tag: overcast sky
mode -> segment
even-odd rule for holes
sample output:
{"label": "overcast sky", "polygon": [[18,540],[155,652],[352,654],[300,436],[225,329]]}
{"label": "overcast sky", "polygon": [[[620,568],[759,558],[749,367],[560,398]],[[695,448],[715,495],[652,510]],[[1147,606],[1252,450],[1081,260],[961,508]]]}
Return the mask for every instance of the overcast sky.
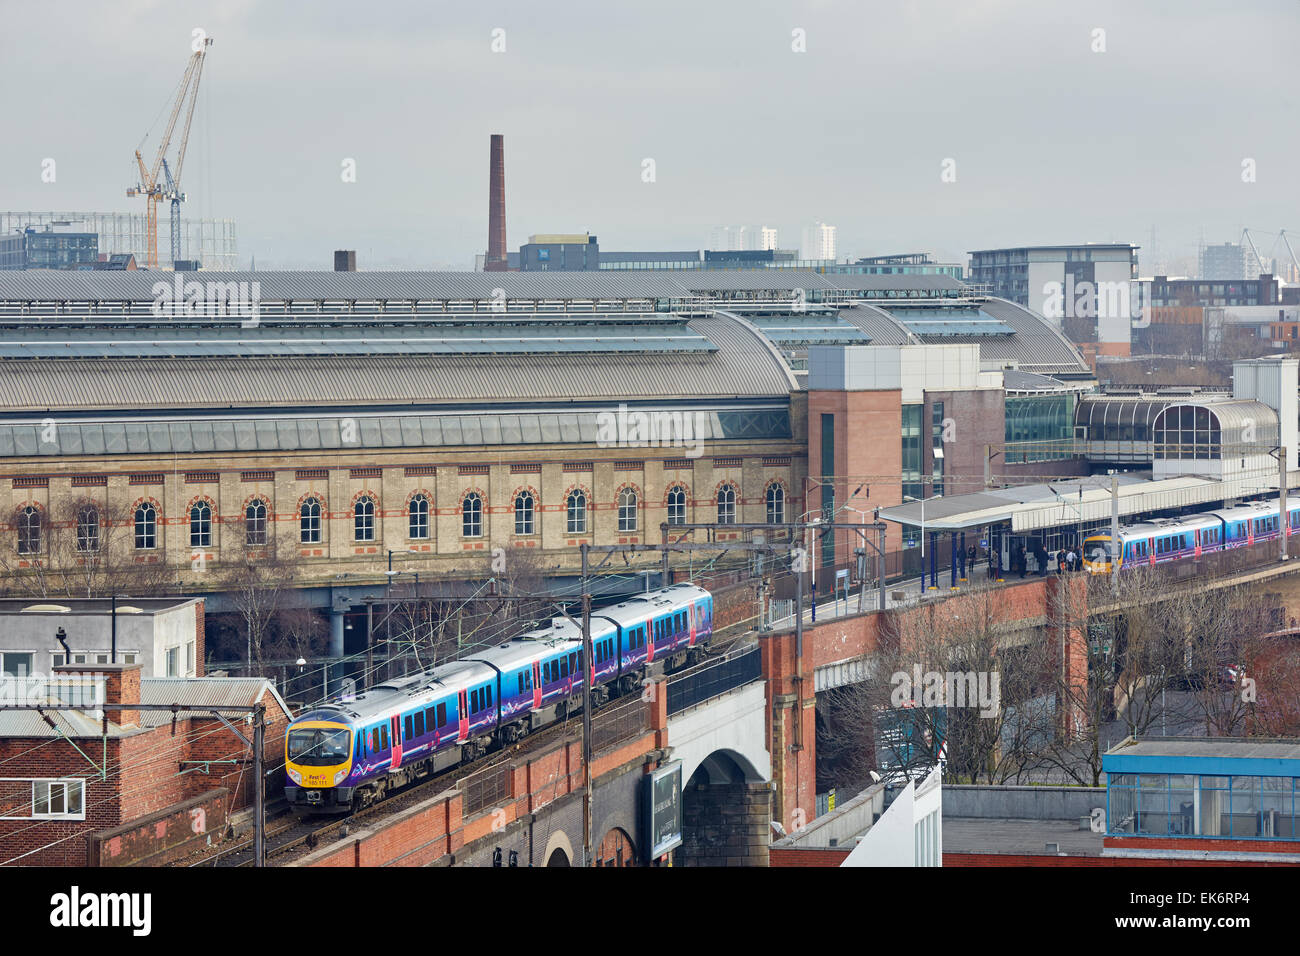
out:
{"label": "overcast sky", "polygon": [[[184,174],[185,215],[236,219],[241,265],[330,268],[333,248],[355,248],[361,265],[467,269],[486,246],[489,133],[505,134],[508,241],[513,250],[533,232],[595,232],[609,250],[702,248],[718,224],[777,226],[783,247],[797,247],[800,227],[819,219],[837,226],[841,256],[925,250],[961,262],[969,249],[1055,242],[1130,241],[1149,248],[1154,225],[1157,259],[1194,256],[1197,242],[1236,240],[1242,228],[1300,231],[1297,159],[1300,154],[1300,4],[1295,0],[1085,0],[854,0],[821,3],[732,0],[421,2],[104,0],[96,3],[0,1],[0,209],[127,211],[144,207],[123,193],[137,178],[132,154],[152,126],[144,153],[151,159],[196,26],[213,36]],[[56,182],[41,182],[45,158],[56,159]],[[341,181],[343,160],[356,160],[356,182]],[[955,160],[956,182],[940,179],[946,159]],[[504,29],[505,52],[493,52],[493,30]],[[1254,160],[1256,182],[1242,182],[1246,159]],[[645,159],[654,160],[654,182],[642,181]]]}

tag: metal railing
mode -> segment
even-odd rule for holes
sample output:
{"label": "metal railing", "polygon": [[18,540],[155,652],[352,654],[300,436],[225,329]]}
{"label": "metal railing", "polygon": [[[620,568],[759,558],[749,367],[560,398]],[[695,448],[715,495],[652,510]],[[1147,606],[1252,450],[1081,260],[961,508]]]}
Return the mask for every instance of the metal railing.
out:
{"label": "metal railing", "polygon": [[511,796],[512,767],[509,763],[486,769],[461,780],[458,785],[463,795],[463,813],[467,817],[499,804]]}
{"label": "metal railing", "polygon": [[624,703],[618,703],[593,715],[592,724],[592,748],[594,754],[640,736],[648,731],[649,725],[647,703],[637,697]]}
{"label": "metal railing", "polygon": [[762,678],[761,653],[757,644],[693,673],[669,681],[667,691],[667,711],[670,716]]}

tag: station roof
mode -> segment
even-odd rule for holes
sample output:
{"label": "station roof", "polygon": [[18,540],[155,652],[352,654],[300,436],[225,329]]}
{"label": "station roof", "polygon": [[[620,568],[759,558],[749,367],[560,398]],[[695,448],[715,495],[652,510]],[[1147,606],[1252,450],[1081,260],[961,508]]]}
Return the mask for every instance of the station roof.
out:
{"label": "station roof", "polygon": [[[0,407],[10,414],[65,410],[300,407],[306,406],[463,405],[550,401],[670,401],[706,399],[786,398],[797,385],[790,370],[773,345],[752,323],[728,313],[696,317],[678,328],[689,347],[663,351],[661,342],[623,342],[611,349],[588,339],[588,347],[547,351],[514,349],[486,352],[468,348],[436,352],[397,348],[371,352],[252,353],[221,347],[221,343],[270,342],[279,333],[231,329],[232,339],[214,339],[217,349],[208,352],[206,338],[197,351],[170,355],[138,355],[140,342],[125,347],[122,357],[71,354],[68,358],[5,361],[0,379]],[[503,320],[494,335],[519,337],[519,329]]]}
{"label": "station roof", "polygon": [[840,310],[840,317],[864,330],[874,345],[937,344],[975,344],[979,346],[981,368],[988,370],[1010,369],[1039,376],[1093,377],[1089,367],[1077,349],[1059,329],[1035,313],[1007,300],[989,298],[980,300],[977,309],[963,304],[950,310],[934,304],[920,310],[886,300],[875,300],[871,304],[861,303]]}
{"label": "station roof", "polygon": [[[880,510],[882,520],[939,532],[975,530],[989,526],[1010,523],[1012,532],[1018,533],[1106,520],[1112,514],[1111,476],[1098,475],[1085,478],[1064,479],[1048,483],[996,489],[929,500],[924,503],[908,502]],[[1220,501],[1226,498],[1268,491],[1268,480],[1252,476],[1245,485],[1241,479],[1222,481],[1193,476],[1156,480],[1132,474],[1120,474],[1119,479],[1119,509],[1121,517]]]}

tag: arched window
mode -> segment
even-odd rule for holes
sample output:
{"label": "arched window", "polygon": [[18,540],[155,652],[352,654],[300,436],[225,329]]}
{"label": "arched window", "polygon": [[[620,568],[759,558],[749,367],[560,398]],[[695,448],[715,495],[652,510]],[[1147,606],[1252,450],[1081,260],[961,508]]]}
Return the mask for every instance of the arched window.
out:
{"label": "arched window", "polygon": [[567,519],[567,534],[585,534],[587,530],[587,498],[585,492],[580,489],[575,489],[568,494],[566,503]]}
{"label": "arched window", "polygon": [[736,496],[735,487],[730,484],[724,484],[717,492],[717,521],[718,525],[734,524],[736,520]]}
{"label": "arched window", "polygon": [[515,535],[532,535],[535,530],[534,514],[535,508],[534,496],[528,491],[522,491],[517,494],[514,502],[515,518]]}
{"label": "arched window", "polygon": [[680,485],[675,485],[669,490],[667,498],[668,524],[673,525],[683,525],[686,521],[686,512],[687,496],[685,488]]}
{"label": "arched window", "polygon": [[77,551],[82,552],[95,552],[99,550],[100,540],[100,526],[98,509],[93,506],[84,506],[78,511],[77,528]]}
{"label": "arched window", "polygon": [[157,511],[151,502],[143,502],[136,508],[134,516],[135,544],[136,549],[145,550],[157,548]]}
{"label": "arched window", "polygon": [[38,554],[41,550],[41,515],[39,509],[30,505],[23,508],[18,518],[18,533],[17,550],[19,554]]}
{"label": "arched window", "polygon": [[773,483],[768,486],[766,496],[766,504],[767,524],[780,524],[785,522],[784,501],[784,489],[779,483]]}
{"label": "arched window", "polygon": [[409,539],[426,539],[430,537],[429,524],[429,500],[423,495],[416,495],[411,500],[408,507]]}
{"label": "arched window", "polygon": [[312,497],[304,500],[300,507],[300,537],[301,543],[308,544],[320,543],[322,539],[321,534],[321,505],[318,499]]}
{"label": "arched window", "polygon": [[465,538],[482,537],[482,499],[477,493],[471,492],[462,501],[462,533]]}
{"label": "arched window", "polygon": [[637,530],[637,509],[638,501],[636,492],[629,487],[620,492],[618,500],[618,516],[619,532],[633,532]]}
{"label": "arched window", "polygon": [[354,537],[356,541],[375,541],[375,508],[374,501],[368,496],[364,496],[358,499],[354,507]]}
{"label": "arched window", "polygon": [[211,508],[206,502],[198,501],[193,504],[190,511],[190,547],[211,547]]}
{"label": "arched window", "polygon": [[260,499],[255,499],[246,506],[246,547],[264,546],[267,542],[267,511],[266,504]]}

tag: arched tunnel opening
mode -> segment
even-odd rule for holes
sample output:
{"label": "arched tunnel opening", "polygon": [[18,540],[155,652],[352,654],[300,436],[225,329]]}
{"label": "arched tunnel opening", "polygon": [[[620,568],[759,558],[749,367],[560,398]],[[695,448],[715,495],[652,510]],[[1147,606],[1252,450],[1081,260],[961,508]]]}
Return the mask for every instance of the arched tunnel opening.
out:
{"label": "arched tunnel opening", "polygon": [[771,793],[769,785],[750,768],[744,768],[729,752],[717,751],[704,760],[685,783],[682,795],[682,843],[674,853],[674,866],[767,866],[770,839]]}

